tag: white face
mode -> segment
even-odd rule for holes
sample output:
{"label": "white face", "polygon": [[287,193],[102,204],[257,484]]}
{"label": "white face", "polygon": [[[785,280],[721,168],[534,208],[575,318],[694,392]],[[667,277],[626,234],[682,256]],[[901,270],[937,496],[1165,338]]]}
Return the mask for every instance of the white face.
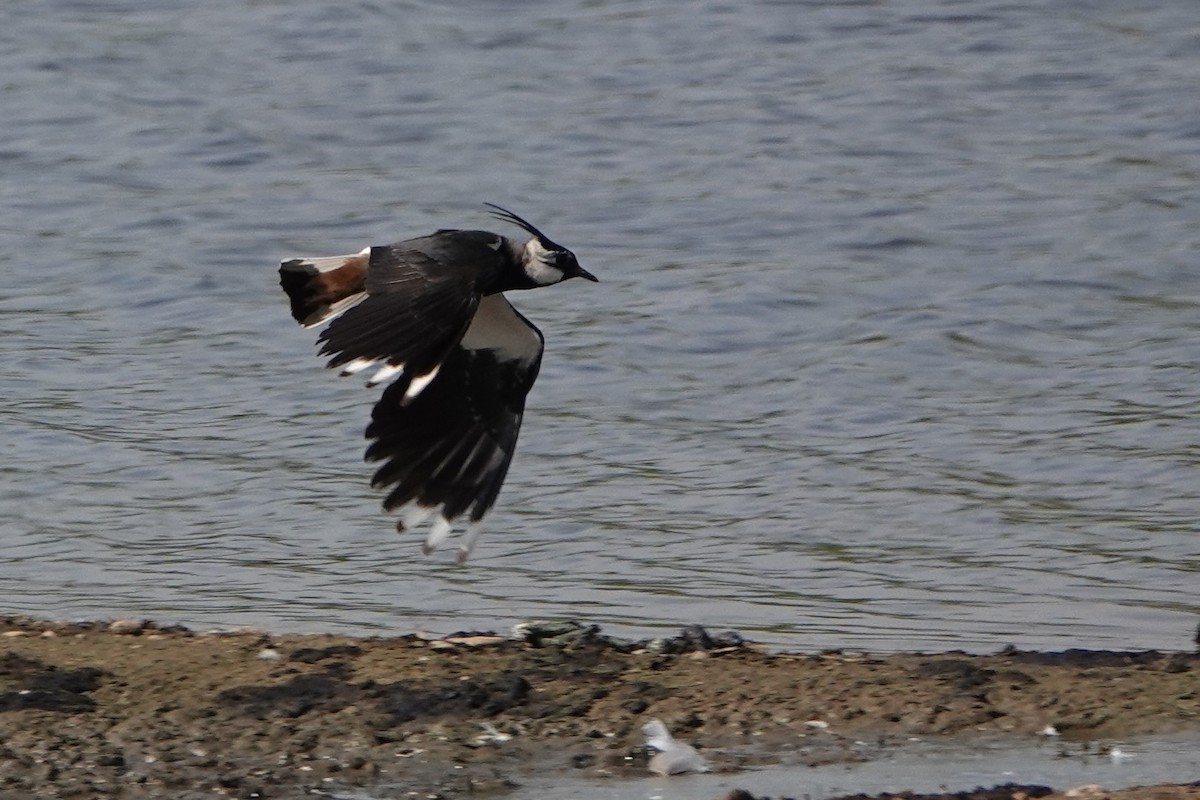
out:
{"label": "white face", "polygon": [[562,281],[564,277],[564,272],[553,264],[554,253],[544,248],[535,237],[525,244],[523,263],[523,267],[526,273],[537,285],[542,286],[550,285]]}

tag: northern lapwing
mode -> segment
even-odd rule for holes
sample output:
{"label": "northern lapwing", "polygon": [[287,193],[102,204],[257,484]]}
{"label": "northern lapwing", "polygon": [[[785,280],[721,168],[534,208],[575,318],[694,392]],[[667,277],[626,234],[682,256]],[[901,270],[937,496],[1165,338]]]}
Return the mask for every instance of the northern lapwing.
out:
{"label": "northern lapwing", "polygon": [[353,255],[288,259],[280,265],[280,282],[290,301],[292,315],[304,328],[330,322],[317,340],[330,366],[349,376],[374,368],[367,386],[388,383],[372,412],[366,460],[383,462],[372,478],[373,487],[389,489],[382,506],[401,515],[396,528],[402,532],[434,519],[423,546],[426,555],[446,540],[465,515],[466,524],[458,551],[458,562],[466,561],[479,534],[482,521],[495,502],[513,457],[527,395],[538,374],[544,346],[543,334],[509,303],[503,292],[552,285],[574,277],[597,281],[570,252],[511,211],[486,203],[494,217],[522,228],[532,236],[522,243],[488,231],[443,229],[430,235],[367,248]]}

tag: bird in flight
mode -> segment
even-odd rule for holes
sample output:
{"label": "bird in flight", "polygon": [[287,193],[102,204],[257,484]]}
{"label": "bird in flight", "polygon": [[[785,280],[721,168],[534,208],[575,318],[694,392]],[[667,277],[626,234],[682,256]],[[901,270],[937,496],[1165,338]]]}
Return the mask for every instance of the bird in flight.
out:
{"label": "bird in flight", "polygon": [[388,384],[374,407],[367,434],[366,460],[380,463],[371,486],[388,490],[383,509],[400,513],[397,529],[403,533],[433,519],[422,549],[428,554],[449,537],[465,515],[466,523],[456,558],[465,562],[478,538],[483,518],[493,506],[512,460],[527,396],[538,374],[544,346],[543,333],[510,305],[503,292],[551,285],[574,277],[597,281],[570,252],[516,214],[489,203],[492,216],[520,227],[532,236],[524,243],[487,231],[443,229],[429,235],[365,249],[353,255],[291,258],[280,265],[280,284],[289,298],[292,315],[304,328],[330,322],[319,337],[320,354],[330,356],[327,367],[340,369],[343,376],[372,370],[367,386]]}

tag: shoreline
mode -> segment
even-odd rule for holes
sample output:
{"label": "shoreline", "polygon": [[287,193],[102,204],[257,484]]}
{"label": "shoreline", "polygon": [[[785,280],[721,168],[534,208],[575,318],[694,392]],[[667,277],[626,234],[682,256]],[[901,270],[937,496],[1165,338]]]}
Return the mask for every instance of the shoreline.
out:
{"label": "shoreline", "polygon": [[[262,631],[200,632],[138,620],[63,622],[0,614],[0,797],[303,797],[369,791],[371,797],[519,797],[522,779],[617,780],[648,775],[643,723],[660,718],[676,736],[697,746],[731,782],[745,768],[855,762],[865,756],[849,743],[868,737],[885,745],[913,736],[964,742],[987,736],[1038,737],[1050,729],[1066,743],[1200,731],[1200,653],[1094,651],[900,654],[770,652],[733,634],[711,635],[694,625],[675,637],[635,642],[604,636],[597,627],[571,623],[530,623],[514,638],[484,632],[439,637],[276,634]],[[1200,798],[1200,785],[1180,784],[1092,796]],[[1002,794],[966,794],[962,797],[1037,795],[1026,785]]]}

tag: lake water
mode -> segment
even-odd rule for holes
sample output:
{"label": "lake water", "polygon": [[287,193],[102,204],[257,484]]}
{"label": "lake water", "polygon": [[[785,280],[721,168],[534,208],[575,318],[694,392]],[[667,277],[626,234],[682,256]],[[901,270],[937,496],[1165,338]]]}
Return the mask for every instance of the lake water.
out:
{"label": "lake water", "polygon": [[[975,740],[968,744],[911,740],[882,748],[872,743],[855,741],[849,750],[865,759],[859,763],[840,763],[812,766],[795,763],[733,772],[618,780],[556,775],[522,778],[521,797],[537,800],[690,800],[699,797],[721,797],[738,788],[762,797],[836,798],[858,793],[869,794],[912,792],[947,793],[1005,784],[1048,785],[1063,791],[1086,785],[1100,785],[1109,790],[1168,782],[1192,782],[1196,776],[1195,755],[1199,741],[1195,735],[1085,744],[1034,743],[1018,739]],[[361,795],[352,795],[346,800],[367,800],[402,795],[377,788]]]}
{"label": "lake water", "polygon": [[[1200,611],[1200,9],[1192,0],[1128,2],[653,2],[473,3],[283,0],[50,0],[0,5],[0,609],[56,617],[146,617],[191,625],[386,633],[501,628],[530,617],[578,617],[621,635],[657,635],[695,622],[791,649],[1190,648]],[[449,226],[507,230],[484,214],[484,200],[510,207],[571,248],[602,283],[574,282],[513,297],[546,334],[547,350],[510,477],[470,564],[458,568],[450,551],[421,557],[419,535],[397,536],[369,485],[362,435],[376,392],[323,369],[310,332],[293,324],[276,278],[281,257],[346,253]]]}

